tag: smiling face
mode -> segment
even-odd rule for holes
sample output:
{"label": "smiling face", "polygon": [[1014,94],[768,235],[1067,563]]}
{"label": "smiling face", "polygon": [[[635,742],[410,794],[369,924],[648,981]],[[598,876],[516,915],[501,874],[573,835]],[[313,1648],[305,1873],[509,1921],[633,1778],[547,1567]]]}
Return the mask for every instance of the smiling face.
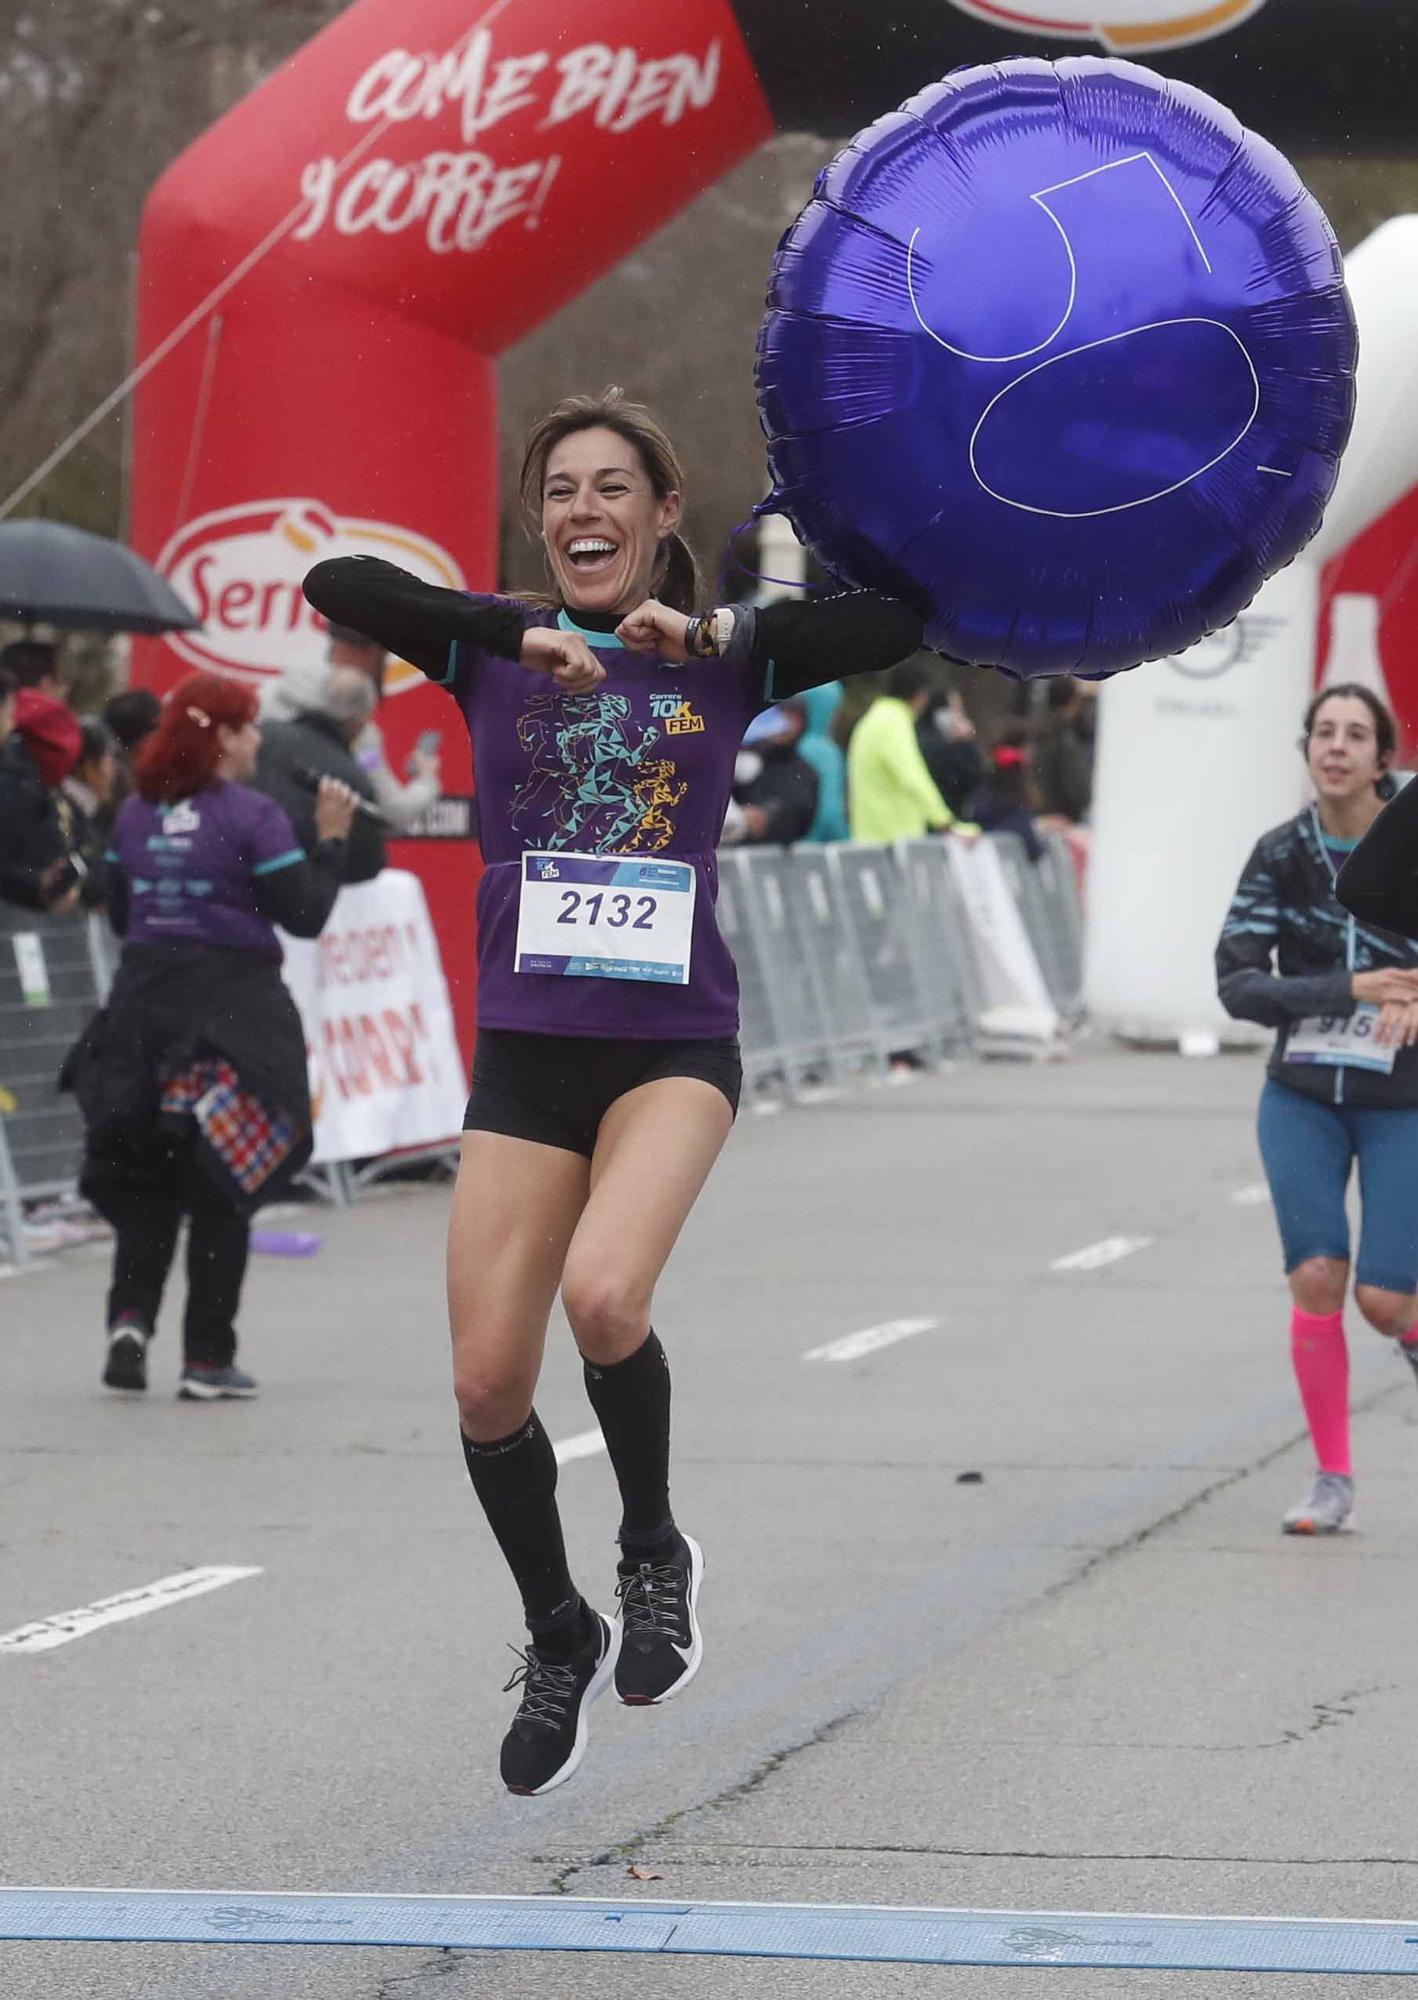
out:
{"label": "smiling face", "polygon": [[1315,715],[1307,748],[1308,769],[1320,800],[1337,806],[1371,793],[1387,764],[1379,749],[1374,717],[1365,701],[1349,695],[1336,695],[1322,702]]}
{"label": "smiling face", "polygon": [[560,441],[548,455],[542,493],[542,534],[559,591],[569,609],[608,614],[631,611],[648,597],[660,542],[678,527],[682,509],[678,492],[658,498],[637,448],[612,429],[599,426],[576,431]]}

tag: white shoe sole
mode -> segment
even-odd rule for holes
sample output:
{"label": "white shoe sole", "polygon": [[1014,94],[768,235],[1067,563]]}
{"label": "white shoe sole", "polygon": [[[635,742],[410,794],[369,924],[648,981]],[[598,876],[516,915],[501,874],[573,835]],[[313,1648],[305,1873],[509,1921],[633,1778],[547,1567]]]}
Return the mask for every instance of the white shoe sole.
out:
{"label": "white shoe sole", "polygon": [[184,1378],[179,1382],[178,1399],[203,1401],[224,1400],[254,1400],[259,1393],[257,1389],[234,1389],[217,1387],[207,1383]]}
{"label": "white shoe sole", "polygon": [[1320,1538],[1336,1534],[1353,1533],[1355,1526],[1355,1514],[1352,1509],[1342,1522],[1335,1524],[1315,1524],[1311,1516],[1295,1522],[1282,1521],[1282,1533],[1311,1538]]}
{"label": "white shoe sole", "polygon": [[593,1677],[584,1692],[578,1713],[575,1739],[569,1757],[555,1774],[532,1792],[513,1793],[514,1796],[534,1797],[544,1796],[569,1780],[578,1769],[584,1755],[588,1737],[587,1711],[611,1683],[619,1656],[622,1636],[620,1621],[602,1619],[608,1633],[606,1649]]}
{"label": "white shoe sole", "polygon": [[703,1656],[702,1634],[697,1617],[697,1602],[705,1567],[705,1561],[702,1550],[692,1536],[682,1534],[691,1557],[691,1573],[688,1606],[688,1617],[691,1642],[689,1654],[682,1673],[663,1693],[649,1700],[620,1697],[622,1704],[633,1708],[661,1705],[672,1699],[686,1687],[698,1672]]}

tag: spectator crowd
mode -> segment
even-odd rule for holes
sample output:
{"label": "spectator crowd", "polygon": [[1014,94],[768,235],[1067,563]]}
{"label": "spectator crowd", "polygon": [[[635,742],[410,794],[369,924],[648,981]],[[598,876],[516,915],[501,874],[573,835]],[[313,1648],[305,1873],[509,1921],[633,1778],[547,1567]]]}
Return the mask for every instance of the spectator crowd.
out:
{"label": "spectator crowd", "polygon": [[[54,643],[24,637],[0,649],[0,902],[51,915],[106,907],[106,862],[119,809],[131,794],[133,757],[158,724],[163,707],[155,693],[138,687],[116,694],[98,714],[79,716],[70,706],[61,677],[59,649]],[[262,743],[253,784],[286,810],[307,853],[317,847],[316,811],[319,780],[336,777],[372,810],[357,817],[350,835],[346,881],[367,881],[384,868],[386,835],[408,831],[441,794],[441,770],[436,737],[421,738],[402,779],[392,771],[376,713],[383,695],[386,653],[357,633],[331,627],[325,661],[293,668],[270,685],[261,707]]]}
{"label": "spectator crowd", "polygon": [[[984,743],[961,692],[935,657],[922,653],[879,678],[817,688],[772,707],[752,723],[741,747],[723,838],[726,846],[897,840],[932,834],[1016,833],[1036,860],[1046,831],[1063,831],[1081,849],[1091,813],[1096,687],[1062,677],[1019,693],[1037,700],[1033,712],[1013,715]],[[78,717],[66,702],[55,645],[27,637],[0,650],[0,902],[58,914],[104,907],[105,857],[119,809],[132,790],[132,756],[158,723],[161,703],[145,688],[121,692],[97,715]],[[321,777],[338,778],[365,804],[350,833],[346,880],[368,881],[384,867],[386,837],[410,830],[441,794],[437,736],[421,737],[401,778],[391,769],[378,717],[386,665],[384,650],[353,631],[332,626],[325,660],[291,667],[263,696],[255,787],[284,807],[306,852],[316,848],[316,791]]]}
{"label": "spectator crowd", "polygon": [[819,688],[769,709],[752,723],[743,741],[724,837],[725,845],[786,845],[847,840],[883,843],[949,832],[970,841],[984,831],[1019,835],[1032,861],[1043,855],[1045,833],[1064,832],[1078,849],[1085,847],[1092,803],[1096,686],[1063,677],[1020,692],[1020,703],[1035,695],[1035,711],[1012,715],[984,745],[963,696],[940,660],[922,653],[880,677]]}

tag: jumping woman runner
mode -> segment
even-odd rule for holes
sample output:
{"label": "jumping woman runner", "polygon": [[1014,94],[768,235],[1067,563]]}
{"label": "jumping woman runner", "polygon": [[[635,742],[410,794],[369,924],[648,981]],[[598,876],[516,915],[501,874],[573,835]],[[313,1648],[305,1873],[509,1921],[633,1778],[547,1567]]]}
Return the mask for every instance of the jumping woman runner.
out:
{"label": "jumping woman runner", "polygon": [[[623,1703],[653,1705],[676,1695],[699,1669],[701,1548],[675,1524],[669,1498],[670,1376],[651,1318],[655,1284],[734,1122],[741,1081],[735,967],[715,921],[716,853],[744,727],[763,707],[809,686],[891,665],[920,646],[922,622],[905,604],[872,594],[695,615],[698,575],[680,529],[683,479],[671,442],[645,409],[614,393],[566,400],[532,429],[522,469],[522,499],[543,540],[553,597],[531,603],[437,589],[376,558],[323,562],[305,579],[308,599],[330,619],[370,635],[452,692],[471,730],[486,872],[479,891],[479,1035],[448,1249],[454,1384],[470,1480],[521,1592],[530,1641],[514,1679],[523,1697],[500,1754],[503,1780],[514,1793],[542,1794],[571,1777],[584,1751],[587,1706],[612,1680]],[[569,1574],[557,1504],[554,1449],[532,1406],[550,1312],[559,1287],[623,1500],[615,1621],[588,1606]]]}
{"label": "jumping woman runner", "polygon": [[1228,1013],[1278,1029],[1260,1105],[1259,1135],[1293,1298],[1291,1355],[1318,1463],[1312,1490],[1282,1521],[1286,1533],[1330,1534],[1352,1526],[1354,1491],[1349,1432],[1348,1355],[1342,1319],[1351,1263],[1345,1192],[1357,1160],[1362,1214],[1355,1301],[1370,1326],[1393,1339],[1418,1375],[1418,947],[1377,924],[1370,908],[1392,925],[1405,892],[1411,907],[1413,870],[1387,894],[1338,901],[1335,878],[1383,810],[1397,738],[1393,717],[1369,689],[1345,684],[1317,695],[1306,715],[1303,742],[1316,803],[1260,840],[1244,871],[1217,950],[1218,987]]}

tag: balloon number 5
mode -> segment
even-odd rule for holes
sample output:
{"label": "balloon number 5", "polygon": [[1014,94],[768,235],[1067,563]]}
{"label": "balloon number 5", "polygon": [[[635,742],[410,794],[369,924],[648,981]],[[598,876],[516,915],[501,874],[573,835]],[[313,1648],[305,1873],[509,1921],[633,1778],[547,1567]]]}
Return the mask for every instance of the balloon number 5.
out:
{"label": "balloon number 5", "polygon": [[1099,677],[1187,647],[1237,616],[1267,577],[1294,557],[1320,524],[1352,418],[1356,339],[1337,246],[1323,213],[1282,157],[1207,96],[1132,64],[1091,58],[1053,63],[1025,59],[954,73],[857,137],[820,178],[814,197],[779,247],[759,349],[759,396],[777,505],[828,570],[848,584],[899,591],[926,612],[928,641],[953,657],[1021,675],[1073,672]]}
{"label": "balloon number 5", "polygon": [[[1147,505],[1205,473],[1236,449],[1250,431],[1260,406],[1259,376],[1243,341],[1225,322],[1196,313],[1153,320],[1066,349],[1015,376],[990,399],[969,438],[969,467],[985,491],[1006,505],[1063,518],[1081,519]],[[1141,151],[1030,194],[1029,198],[1056,228],[1067,263],[1067,295],[1062,315],[1044,340],[1015,354],[976,354],[945,339],[923,318],[916,294],[915,264],[921,229],[914,230],[907,248],[906,284],[917,322],[930,339],[961,360],[1001,366],[1033,359],[1066,335],[1079,305],[1080,267],[1068,221],[1068,195],[1079,205],[1092,198],[1096,217],[1106,231],[1114,208],[1124,207],[1135,225],[1149,210],[1156,211],[1148,241],[1162,244],[1181,230],[1190,243],[1177,245],[1184,266],[1189,250],[1203,280],[1216,276],[1201,239],[1168,175],[1150,153]],[[1149,383],[1167,371],[1186,381],[1210,377],[1214,398],[1195,412],[1200,421],[1193,448],[1211,454],[1182,475],[1158,485],[1151,470],[1126,461],[1080,466],[1076,445],[1080,422],[1090,421],[1089,405],[1104,405],[1093,420],[1115,422],[1130,396],[1150,400]],[[1085,265],[1084,284],[1106,282],[1107,264]],[[1128,275],[1132,296],[1147,288],[1147,276],[1133,267]],[[1054,412],[1062,412],[1072,443],[1055,435]],[[1038,382],[1045,370],[1068,370],[1069,381]],[[1052,501],[1007,490],[1010,481]],[[1121,343],[1146,343],[1146,358],[1134,347],[1123,353]],[[1035,440],[1034,452],[1023,452],[1021,432]],[[1103,497],[1115,485],[1122,498]]]}

